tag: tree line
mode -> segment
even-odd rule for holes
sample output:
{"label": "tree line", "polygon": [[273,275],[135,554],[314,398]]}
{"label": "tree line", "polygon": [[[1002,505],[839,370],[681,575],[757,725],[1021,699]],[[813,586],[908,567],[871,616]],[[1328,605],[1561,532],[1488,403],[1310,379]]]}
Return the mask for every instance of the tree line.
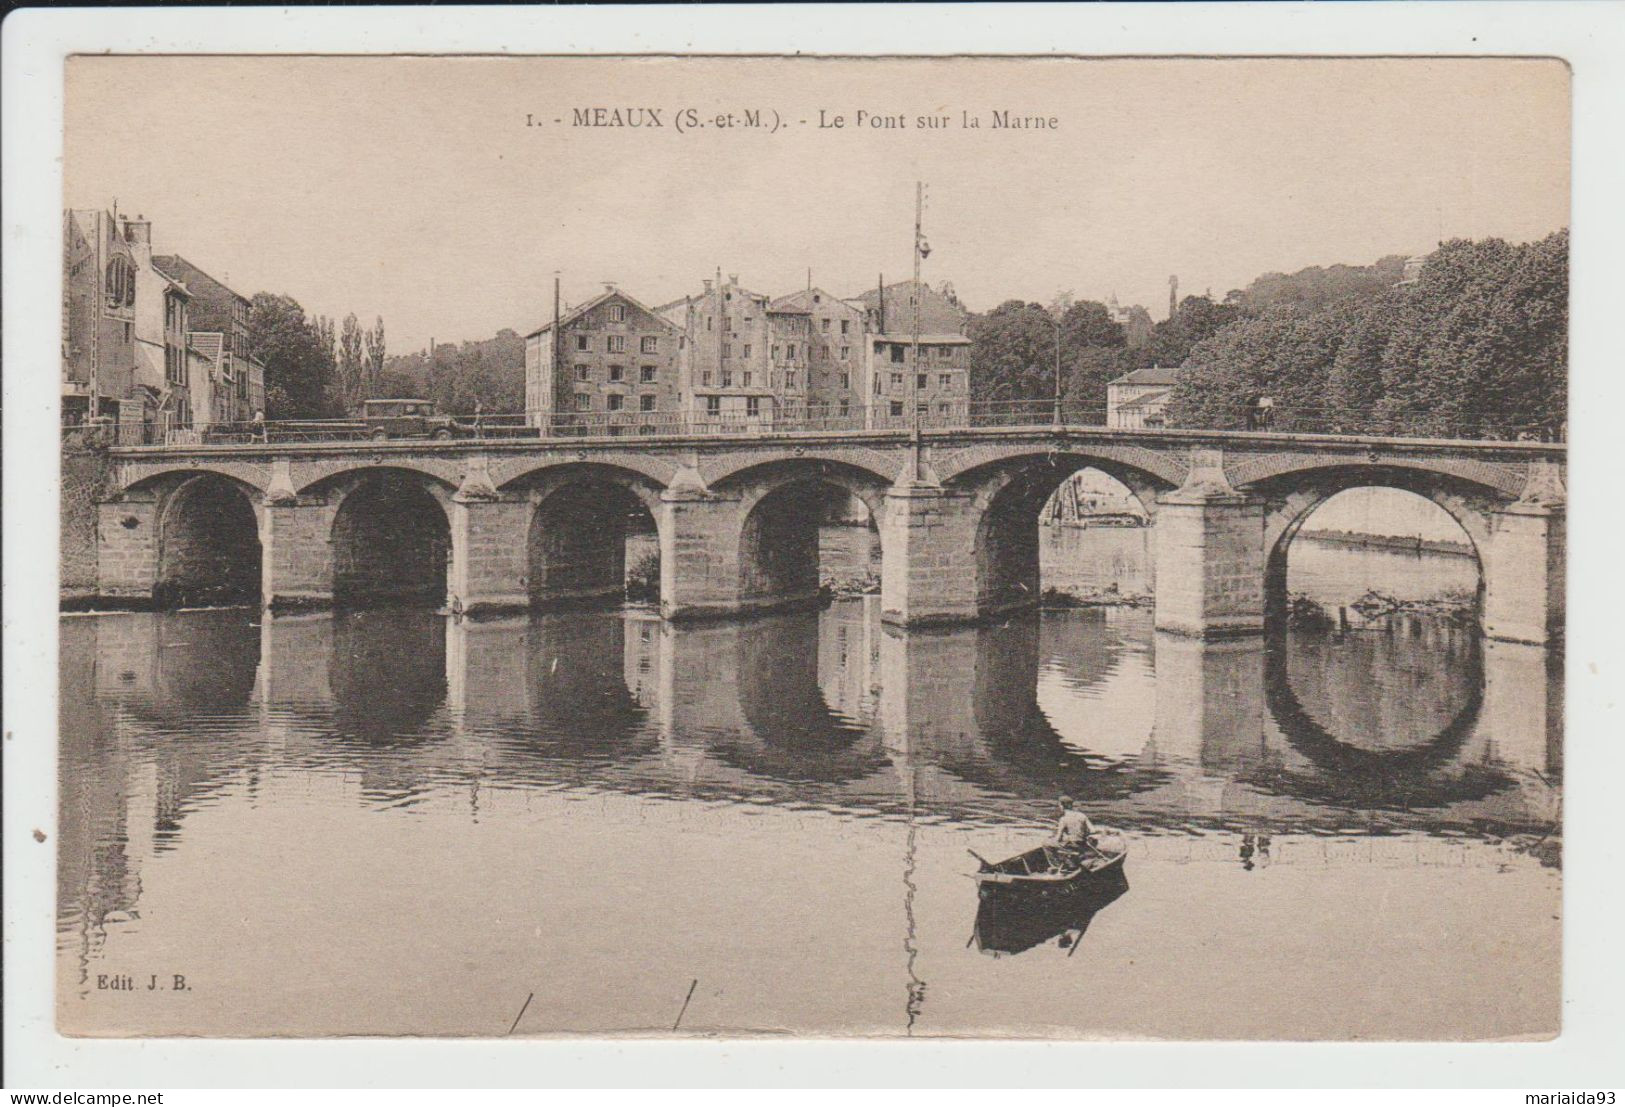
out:
{"label": "tree line", "polygon": [[[1499,239],[1446,241],[1408,276],[1404,257],[1386,257],[1368,266],[1339,265],[1264,275],[1218,300],[1208,295],[1184,297],[1170,316],[1130,336],[1105,305],[1060,293],[1049,306],[1012,299],[969,319],[972,401],[1038,403],[1054,399],[1058,372],[1069,419],[1105,422],[1108,382],[1134,370],[1159,365],[1178,370],[1166,417],[1172,426],[1238,429],[1255,425],[1261,409],[1268,412],[1272,429],[1461,437],[1559,433],[1567,418],[1567,231],[1516,246]],[[338,325],[324,317],[309,318],[292,297],[259,293],[250,314],[251,342],[266,365],[268,418],[342,417],[369,396],[417,396],[453,413],[522,411],[524,401],[524,342],[511,328],[487,340],[436,344],[429,350],[387,357],[383,320],[364,330],[353,313]]]}
{"label": "tree line", "polygon": [[307,317],[304,308],[290,296],[261,292],[252,297],[248,323],[250,347],[265,366],[266,417],[272,419],[313,419],[341,417],[353,411],[363,399],[382,395],[387,353],[384,323],[380,316],[372,327],[365,330],[353,312],[337,324],[326,316]]}
{"label": "tree line", "polygon": [[1055,395],[1058,340],[1062,392],[1070,419],[1105,422],[1108,382],[1139,368],[1160,365],[1178,370],[1167,413],[1167,425],[1238,430],[1265,424],[1275,430],[1472,437],[1560,436],[1567,408],[1567,229],[1528,244],[1514,245],[1499,239],[1447,241],[1426,258],[1419,271],[1407,276],[1406,259],[1393,255],[1368,266],[1313,267],[1291,274],[1270,273],[1222,297],[1188,296],[1134,346],[1104,305],[1060,295],[1049,305],[1012,300],[970,320],[973,400],[1047,402]]}

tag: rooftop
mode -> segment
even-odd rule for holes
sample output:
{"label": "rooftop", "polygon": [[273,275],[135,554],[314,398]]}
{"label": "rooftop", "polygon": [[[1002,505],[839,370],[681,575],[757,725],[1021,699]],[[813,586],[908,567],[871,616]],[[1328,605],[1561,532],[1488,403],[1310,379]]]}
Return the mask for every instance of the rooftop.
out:
{"label": "rooftop", "polygon": [[1151,386],[1172,386],[1178,383],[1178,367],[1163,367],[1159,365],[1135,370],[1109,382],[1111,384],[1121,384]]}

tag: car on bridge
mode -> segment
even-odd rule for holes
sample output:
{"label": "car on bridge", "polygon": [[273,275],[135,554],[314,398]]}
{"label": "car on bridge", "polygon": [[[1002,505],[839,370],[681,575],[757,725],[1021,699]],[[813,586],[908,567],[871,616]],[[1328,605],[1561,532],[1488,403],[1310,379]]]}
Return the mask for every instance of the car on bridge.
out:
{"label": "car on bridge", "polygon": [[437,413],[433,401],[411,398],[364,400],[356,414],[365,437],[376,439],[403,438],[427,438],[441,440],[475,435],[477,431],[475,424],[462,422],[453,416]]}

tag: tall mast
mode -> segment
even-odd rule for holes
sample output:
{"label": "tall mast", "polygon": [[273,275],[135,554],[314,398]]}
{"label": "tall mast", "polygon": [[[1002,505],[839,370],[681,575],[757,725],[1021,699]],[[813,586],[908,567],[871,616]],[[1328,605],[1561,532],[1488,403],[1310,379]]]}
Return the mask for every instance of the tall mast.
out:
{"label": "tall mast", "polygon": [[913,368],[910,393],[913,401],[913,432],[912,437],[915,478],[920,479],[920,460],[922,436],[919,387],[921,375],[920,347],[921,285],[921,268],[923,249],[922,231],[924,182],[916,181],[916,214],[914,230],[913,259],[913,284],[912,295],[913,303],[911,344]]}

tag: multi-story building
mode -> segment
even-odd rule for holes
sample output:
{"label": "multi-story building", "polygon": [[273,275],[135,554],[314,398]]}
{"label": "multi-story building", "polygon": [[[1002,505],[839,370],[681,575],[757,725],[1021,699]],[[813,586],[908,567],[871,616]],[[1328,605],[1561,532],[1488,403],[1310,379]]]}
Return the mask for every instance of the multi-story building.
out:
{"label": "multi-story building", "polygon": [[194,418],[203,422],[245,422],[265,408],[264,366],[251,349],[249,330],[250,300],[181,255],[160,255],[151,259],[156,267],[184,285],[190,296],[187,346],[198,348],[209,360],[211,376],[206,403],[200,395],[201,388],[193,388]]}
{"label": "multi-story building", "polygon": [[1135,370],[1107,383],[1107,427],[1128,429],[1155,428],[1165,426],[1165,414],[1173,387],[1177,382],[1177,369],[1157,366]]}
{"label": "multi-story building", "polygon": [[679,362],[687,342],[680,329],[628,294],[609,284],[605,292],[526,335],[526,404],[528,424],[556,431],[572,427],[605,428],[608,433],[649,433],[680,407]]}
{"label": "multi-story building", "polygon": [[138,287],[133,224],[112,212],[97,210],[72,210],[63,212],[62,419],[73,425],[94,418],[140,423],[143,404],[132,396],[135,370],[135,324]]}
{"label": "multi-story building", "polygon": [[866,323],[863,311],[819,288],[811,288],[775,299],[769,307],[775,333],[770,354],[776,377],[786,384],[779,396],[780,412],[790,419],[801,419],[836,428],[850,420],[860,427],[867,393]]}
{"label": "multi-story building", "polygon": [[[137,257],[146,264],[138,264],[135,321],[135,390],[143,395],[147,409],[144,421],[157,423],[162,430],[189,428],[194,424],[187,336],[191,295],[185,283],[159,266],[137,246]],[[150,225],[141,225],[141,233],[150,235]],[[150,238],[142,240],[150,252]]]}
{"label": "multi-story building", "polygon": [[961,420],[969,413],[969,339],[962,333],[967,314],[951,294],[920,285],[919,365],[915,366],[914,285],[905,281],[847,301],[815,286],[774,299],[742,286],[734,273],[723,279],[720,272],[695,294],[651,308],[615,288],[561,315],[556,340],[550,323],[526,336],[527,412],[531,425],[562,428],[575,424],[636,425],[638,414],[675,412],[690,427],[868,426],[911,417],[915,403],[932,422]]}
{"label": "multi-story building", "polygon": [[781,401],[799,408],[806,404],[805,317],[792,313],[774,316],[768,296],[743,288],[734,274],[724,284],[719,273],[716,279],[706,279],[701,293],[662,305],[656,310],[685,336],[679,368],[681,409],[688,419],[699,424],[770,425],[778,418]]}
{"label": "multi-story building", "polygon": [[864,310],[868,331],[864,344],[870,425],[881,426],[913,421],[916,407],[922,420],[937,423],[965,421],[969,414],[970,388],[970,339],[963,334],[968,315],[948,284],[937,290],[924,283],[904,282],[876,287],[848,302]]}

